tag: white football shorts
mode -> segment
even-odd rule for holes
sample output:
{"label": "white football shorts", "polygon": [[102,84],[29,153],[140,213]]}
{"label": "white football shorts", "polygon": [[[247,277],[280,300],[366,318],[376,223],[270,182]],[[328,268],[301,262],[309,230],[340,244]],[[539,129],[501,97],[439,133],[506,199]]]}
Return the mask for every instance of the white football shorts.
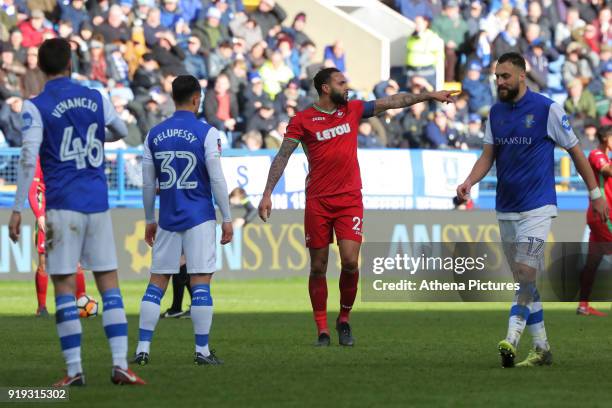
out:
{"label": "white football shorts", "polygon": [[151,273],[162,274],[174,274],[179,273],[181,254],[184,253],[188,274],[212,273],[216,271],[216,220],[210,220],[182,232],[168,231],[158,227],[158,229],[153,247]]}
{"label": "white football shorts", "polygon": [[109,211],[88,214],[69,210],[57,210],[51,209],[46,211],[46,232],[45,236],[46,258],[46,271],[51,275],[63,275],[76,273],[79,261],[83,269],[98,272],[117,270],[117,259],[111,217]]}
{"label": "white football shorts", "polygon": [[537,269],[543,266],[544,256],[544,251],[548,235],[550,231],[552,221],[552,217],[548,216],[535,216],[529,215],[517,220],[498,220],[501,238],[506,256],[508,260],[513,259],[515,262],[524,264]]}

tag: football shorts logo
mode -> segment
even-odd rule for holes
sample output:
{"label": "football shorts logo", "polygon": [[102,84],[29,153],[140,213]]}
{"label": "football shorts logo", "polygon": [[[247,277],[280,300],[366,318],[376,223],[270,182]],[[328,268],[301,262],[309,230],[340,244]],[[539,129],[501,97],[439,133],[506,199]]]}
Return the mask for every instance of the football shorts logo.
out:
{"label": "football shorts logo", "polygon": [[525,117],[524,123],[526,128],[531,128],[535,124],[534,115],[532,114],[527,114]]}
{"label": "football shorts logo", "polygon": [[567,116],[568,115],[563,115],[562,119],[561,120],[562,127],[568,132],[571,130],[569,119]]}
{"label": "football shorts logo", "polygon": [[22,131],[26,131],[27,130],[31,127],[33,120],[33,119],[30,113],[28,112],[26,112],[22,114]]}

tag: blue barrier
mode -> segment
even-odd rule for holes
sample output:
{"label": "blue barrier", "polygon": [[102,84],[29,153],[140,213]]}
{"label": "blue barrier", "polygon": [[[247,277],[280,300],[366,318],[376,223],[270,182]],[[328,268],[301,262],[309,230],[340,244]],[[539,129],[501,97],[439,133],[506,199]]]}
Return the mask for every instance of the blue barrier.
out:
{"label": "blue barrier", "polygon": [[[142,208],[141,194],[142,180],[141,170],[142,150],[134,148],[119,150],[106,150],[106,172],[109,188],[109,200],[111,207],[134,208]],[[556,184],[563,185],[566,190],[557,192],[559,208],[565,210],[584,210],[588,204],[586,189],[582,180],[572,165],[569,177],[560,177],[560,158],[569,156],[564,150],[559,149],[555,150],[555,160]],[[0,149],[0,207],[11,207],[14,201],[15,187],[17,180],[17,166],[20,149],[14,148]],[[496,183],[495,168],[480,183],[480,194],[476,202],[477,207],[485,209],[494,208]],[[422,191],[424,179],[421,150],[411,150],[412,163],[415,191]],[[252,152],[239,149],[228,149],[223,152],[223,157],[262,156],[274,157],[276,150],[261,150]],[[267,168],[260,171],[267,173]]]}

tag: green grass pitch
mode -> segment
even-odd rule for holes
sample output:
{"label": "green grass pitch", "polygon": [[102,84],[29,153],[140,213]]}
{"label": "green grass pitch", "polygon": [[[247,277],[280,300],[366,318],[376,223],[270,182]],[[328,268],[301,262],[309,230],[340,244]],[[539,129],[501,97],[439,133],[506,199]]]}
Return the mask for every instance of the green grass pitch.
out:
{"label": "green grass pitch", "polygon": [[[151,365],[144,367],[133,367],[149,384],[143,387],[117,387],[110,384],[110,354],[99,316],[83,322],[83,356],[87,387],[70,390],[70,405],[105,407],[317,406],[352,407],[398,406],[451,407],[606,407],[612,405],[612,337],[611,318],[584,318],[575,315],[575,304],[545,303],[545,319],[555,361],[554,366],[532,369],[501,369],[495,345],[505,334],[509,305],[496,303],[356,303],[352,319],[356,345],[353,349],[341,348],[333,332],[331,348],[321,349],[312,347],[315,337],[305,279],[213,282],[212,290],[215,306],[211,345],[226,363],[218,367],[193,366],[193,324],[187,319],[160,319],[152,344]],[[0,282],[0,386],[47,386],[62,376],[64,368],[53,318],[39,320],[33,316],[35,305],[34,282]],[[139,301],[146,286],[146,282],[123,282],[122,290],[128,314],[130,357],[137,343]],[[329,321],[332,326],[338,307],[337,281],[329,281]],[[530,337],[525,333],[518,355],[524,358],[530,346]],[[88,281],[88,292],[100,301],[92,281]],[[170,304],[169,291],[162,304],[162,311]],[[596,305],[608,312],[611,304],[603,303]],[[53,311],[52,288],[47,300]]]}

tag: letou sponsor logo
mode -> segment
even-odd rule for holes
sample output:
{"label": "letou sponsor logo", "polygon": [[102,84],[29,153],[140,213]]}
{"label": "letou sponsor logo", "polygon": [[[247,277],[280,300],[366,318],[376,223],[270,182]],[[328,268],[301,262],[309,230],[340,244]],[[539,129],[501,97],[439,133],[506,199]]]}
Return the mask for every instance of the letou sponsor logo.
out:
{"label": "letou sponsor logo", "polygon": [[338,136],[350,133],[351,129],[349,124],[345,123],[335,127],[321,131],[316,133],[317,140],[322,141],[329,140]]}

